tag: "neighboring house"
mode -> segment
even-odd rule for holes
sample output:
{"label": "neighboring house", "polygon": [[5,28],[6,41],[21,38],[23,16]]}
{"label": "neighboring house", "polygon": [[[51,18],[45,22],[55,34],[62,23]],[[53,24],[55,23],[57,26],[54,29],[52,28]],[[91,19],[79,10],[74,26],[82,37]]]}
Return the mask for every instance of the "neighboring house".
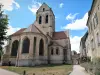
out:
{"label": "neighboring house", "polygon": [[87,55],[92,57],[90,58],[92,59],[96,57],[100,57],[100,0],[93,0],[93,2],[90,10],[88,14],[89,15],[87,23],[88,29],[88,37],[86,43],[86,45],[89,45],[89,48],[87,48],[88,50],[87,49],[88,53]]}
{"label": "neighboring house", "polygon": [[72,51],[72,61],[74,65],[76,65],[80,63],[80,54],[75,51]]}
{"label": "neighboring house", "polygon": [[70,32],[66,31],[55,32],[55,15],[54,15],[52,10],[47,4],[43,3],[41,7],[37,10],[36,15],[36,19],[33,24],[32,24],[27,28],[23,28],[13,34],[8,37],[10,37],[8,46],[9,46],[7,50],[5,55],[9,55],[8,57],[12,64],[19,66],[31,66],[43,64],[59,64],[66,63],[70,64],[72,63],[71,56],[71,47],[69,33]]}
{"label": "neighboring house", "polygon": [[86,46],[85,45],[86,39],[88,35],[88,32],[86,32],[84,36],[81,38],[80,45],[80,57],[87,57],[86,50]]}
{"label": "neighboring house", "polygon": [[71,55],[74,55],[78,53],[74,50],[70,52],[73,54]]}
{"label": "neighboring house", "polygon": [[92,49],[91,51],[91,45],[89,35],[88,35],[85,42],[86,49],[86,53],[87,57],[93,58],[92,57],[92,52],[91,54]]}

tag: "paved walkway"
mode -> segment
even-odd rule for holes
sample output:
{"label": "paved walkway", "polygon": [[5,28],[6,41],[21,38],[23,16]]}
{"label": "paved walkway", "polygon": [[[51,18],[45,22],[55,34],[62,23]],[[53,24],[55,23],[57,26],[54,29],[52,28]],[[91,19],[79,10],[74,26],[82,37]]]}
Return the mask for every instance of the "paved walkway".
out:
{"label": "paved walkway", "polygon": [[73,70],[70,75],[88,75],[90,74],[86,73],[85,69],[79,65],[74,65],[73,68]]}
{"label": "paved walkway", "polygon": [[0,75],[20,75],[13,72],[6,70],[0,68]]}

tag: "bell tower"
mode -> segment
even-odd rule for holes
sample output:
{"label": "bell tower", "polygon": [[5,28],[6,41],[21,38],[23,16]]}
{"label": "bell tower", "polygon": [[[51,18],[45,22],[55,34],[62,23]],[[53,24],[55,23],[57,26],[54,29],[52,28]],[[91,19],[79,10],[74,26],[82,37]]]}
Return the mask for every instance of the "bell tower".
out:
{"label": "bell tower", "polygon": [[36,20],[37,22],[43,29],[48,35],[52,37],[53,32],[55,32],[55,15],[53,13],[52,9],[45,3],[43,3],[41,7],[37,10],[36,15]]}

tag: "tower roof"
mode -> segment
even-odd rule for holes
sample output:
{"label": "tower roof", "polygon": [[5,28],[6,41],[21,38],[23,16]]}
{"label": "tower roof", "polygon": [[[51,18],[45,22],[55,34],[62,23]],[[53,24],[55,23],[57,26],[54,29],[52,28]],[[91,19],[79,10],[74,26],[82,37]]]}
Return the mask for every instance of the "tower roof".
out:
{"label": "tower roof", "polygon": [[42,12],[43,10],[44,7],[45,9],[45,11],[51,11],[54,16],[55,16],[53,12],[51,7],[50,7],[44,2],[37,11],[36,14],[38,12]]}
{"label": "tower roof", "polygon": [[43,3],[37,11],[41,11],[41,9],[45,8],[50,10],[51,8],[45,3]]}

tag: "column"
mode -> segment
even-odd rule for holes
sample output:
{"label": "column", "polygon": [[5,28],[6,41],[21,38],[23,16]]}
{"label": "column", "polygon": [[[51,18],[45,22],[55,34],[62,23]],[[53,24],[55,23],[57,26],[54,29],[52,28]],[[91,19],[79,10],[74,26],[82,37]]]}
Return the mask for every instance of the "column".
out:
{"label": "column", "polygon": [[22,45],[22,41],[23,42],[21,38],[19,40],[19,44],[17,54],[16,66],[19,66],[19,61],[21,58]]}
{"label": "column", "polygon": [[9,52],[8,52],[10,56],[11,54],[12,44],[12,40],[10,40],[9,45]]}
{"label": "column", "polygon": [[53,47],[53,55],[56,55],[56,47]]}
{"label": "column", "polygon": [[37,60],[39,56],[39,45],[40,39],[36,37],[37,38],[36,45],[35,57]]}
{"label": "column", "polygon": [[33,39],[35,39],[31,36],[33,38],[28,38],[30,39],[30,43],[29,52],[29,58],[33,58]]}
{"label": "column", "polygon": [[20,38],[20,40],[18,52],[19,58],[21,59],[22,50],[23,42],[22,38]]}
{"label": "column", "polygon": [[47,56],[48,54],[48,46],[47,41],[43,39],[44,43],[44,56]]}

